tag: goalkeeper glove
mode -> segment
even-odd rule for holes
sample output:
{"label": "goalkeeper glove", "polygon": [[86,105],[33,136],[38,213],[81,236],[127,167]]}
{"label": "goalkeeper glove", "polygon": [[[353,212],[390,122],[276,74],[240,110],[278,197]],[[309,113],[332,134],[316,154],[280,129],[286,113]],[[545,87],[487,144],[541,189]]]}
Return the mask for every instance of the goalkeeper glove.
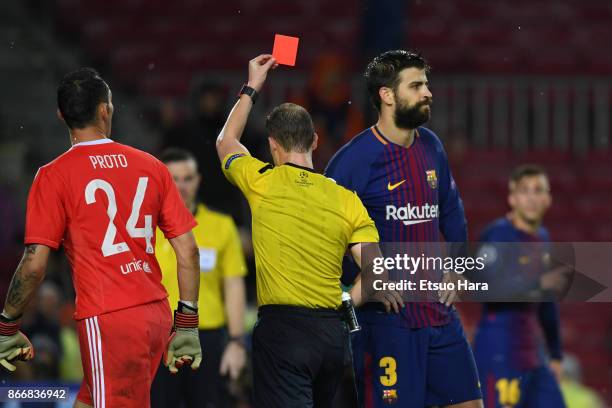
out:
{"label": "goalkeeper glove", "polygon": [[0,364],[6,371],[13,372],[16,370],[16,366],[12,363],[16,360],[21,360],[26,361],[31,360],[34,356],[34,350],[32,345],[27,337],[23,333],[19,331],[19,323],[17,319],[9,319],[4,314],[0,314]]}
{"label": "goalkeeper glove", "polygon": [[190,365],[193,370],[199,368],[202,358],[202,352],[200,344],[198,329],[199,319],[197,312],[197,308],[193,308],[179,302],[178,308],[174,313],[174,324],[173,331],[169,340],[167,349],[164,355],[164,364],[168,367],[170,372],[174,374],[185,364]]}

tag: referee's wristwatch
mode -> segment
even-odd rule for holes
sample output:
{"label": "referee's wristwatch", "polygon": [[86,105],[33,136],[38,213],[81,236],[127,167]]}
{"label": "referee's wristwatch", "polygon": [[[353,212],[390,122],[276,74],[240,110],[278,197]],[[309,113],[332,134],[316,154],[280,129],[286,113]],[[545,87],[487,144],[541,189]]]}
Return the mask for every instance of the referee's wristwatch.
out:
{"label": "referee's wristwatch", "polygon": [[259,94],[255,89],[249,86],[245,83],[242,87],[238,95],[238,99],[239,97],[244,94],[248,95],[251,99],[254,105],[256,101]]}

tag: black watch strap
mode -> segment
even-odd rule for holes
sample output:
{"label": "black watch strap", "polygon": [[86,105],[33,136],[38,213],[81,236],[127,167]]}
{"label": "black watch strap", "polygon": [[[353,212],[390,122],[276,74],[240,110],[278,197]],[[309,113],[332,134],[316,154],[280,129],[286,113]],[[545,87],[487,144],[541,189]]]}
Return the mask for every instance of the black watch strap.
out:
{"label": "black watch strap", "polygon": [[244,94],[248,95],[252,100],[253,104],[256,102],[259,93],[253,88],[249,86],[246,84],[244,84],[241,89],[238,95],[238,97],[239,97]]}

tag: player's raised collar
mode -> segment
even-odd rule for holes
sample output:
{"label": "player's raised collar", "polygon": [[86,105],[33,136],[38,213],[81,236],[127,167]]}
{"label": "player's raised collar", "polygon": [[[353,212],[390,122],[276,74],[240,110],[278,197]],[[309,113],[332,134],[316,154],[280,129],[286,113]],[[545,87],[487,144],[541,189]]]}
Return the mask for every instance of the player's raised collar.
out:
{"label": "player's raised collar", "polygon": [[370,128],[375,137],[379,140],[378,141],[384,145],[386,145],[389,143],[387,139],[383,136],[376,125],[375,125]]}
{"label": "player's raised collar", "polygon": [[410,146],[407,147],[399,145],[391,141],[386,137],[383,134],[380,130],[377,125],[375,125],[370,128],[375,137],[384,145],[390,144],[391,145],[400,147],[405,149],[409,149],[414,145],[414,141],[421,136],[418,127],[415,131],[415,138]]}
{"label": "player's raised collar", "polygon": [[113,142],[113,140],[108,138],[101,138],[103,139],[98,139],[90,141],[82,142],[72,145],[72,148],[79,146],[86,146],[104,144]]}

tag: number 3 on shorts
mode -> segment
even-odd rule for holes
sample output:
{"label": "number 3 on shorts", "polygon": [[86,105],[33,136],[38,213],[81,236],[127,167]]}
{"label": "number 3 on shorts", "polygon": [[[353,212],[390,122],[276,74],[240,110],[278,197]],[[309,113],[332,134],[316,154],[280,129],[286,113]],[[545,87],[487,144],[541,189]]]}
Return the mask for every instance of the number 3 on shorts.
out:
{"label": "number 3 on shorts", "polygon": [[390,387],[396,384],[397,380],[397,374],[396,370],[397,366],[395,358],[389,356],[385,356],[380,359],[379,363],[379,367],[385,369],[384,374],[380,376],[380,381],[382,385],[386,387]]}

